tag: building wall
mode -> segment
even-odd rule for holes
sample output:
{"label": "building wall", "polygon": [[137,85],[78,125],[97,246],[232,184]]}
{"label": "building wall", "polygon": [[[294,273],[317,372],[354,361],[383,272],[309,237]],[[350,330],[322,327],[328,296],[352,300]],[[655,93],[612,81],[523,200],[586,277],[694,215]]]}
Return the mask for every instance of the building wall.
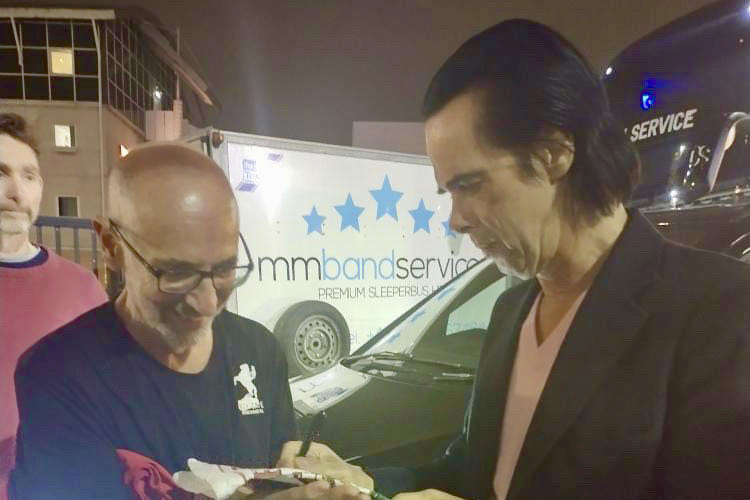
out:
{"label": "building wall", "polygon": [[[39,160],[44,183],[44,189],[39,215],[59,216],[57,196],[78,196],[79,217],[90,219],[102,215],[102,187],[106,187],[106,175],[120,156],[120,143],[130,148],[144,140],[142,134],[118,113],[105,106],[103,110],[104,164],[100,167],[99,116],[97,103],[82,103],[0,100],[0,111],[5,112],[14,112],[24,117],[32,128],[40,150]],[[73,125],[75,129],[75,150],[63,151],[56,148],[54,138],[54,127],[56,125]],[[92,255],[91,232],[81,231],[79,235],[80,263],[91,269]],[[74,260],[74,235],[72,229],[61,229],[61,255]],[[42,233],[42,244],[55,249],[55,231],[51,228],[43,228]],[[36,229],[32,229],[32,241],[38,241]],[[102,277],[102,262],[100,257],[98,268]]]}
{"label": "building wall", "polygon": [[[145,136],[118,112],[105,105],[103,116],[104,130],[104,161],[105,182],[109,172],[114,166],[120,157],[120,145],[124,145],[127,149],[131,149],[138,144],[145,141]],[[105,205],[106,203],[106,189],[105,191]]]}
{"label": "building wall", "polygon": [[[103,213],[102,200],[102,171],[106,180],[106,174],[120,156],[120,143],[130,148],[144,140],[142,134],[117,113],[106,106],[103,111],[104,153],[104,164],[100,167],[99,117],[97,103],[76,103],[0,100],[0,109],[5,112],[14,112],[24,117],[32,127],[40,148],[40,164],[45,184],[40,214],[58,216],[57,196],[77,196],[79,200],[79,217],[92,218]],[[54,138],[54,124],[75,126],[75,150],[63,151],[55,147]]]}
{"label": "building wall", "polygon": [[[0,108],[5,112],[14,112],[24,117],[32,128],[40,149],[39,161],[45,184],[40,214],[58,216],[57,196],[79,196],[79,217],[91,218],[101,212],[101,197],[99,165],[98,117],[96,104],[78,103],[29,101],[7,101],[0,101]],[[57,150],[54,141],[54,124],[65,125],[74,125],[76,149],[70,152]]]}
{"label": "building wall", "polygon": [[424,122],[386,122],[354,121],[352,127],[352,145],[356,147],[422,155],[426,154],[424,131]]}

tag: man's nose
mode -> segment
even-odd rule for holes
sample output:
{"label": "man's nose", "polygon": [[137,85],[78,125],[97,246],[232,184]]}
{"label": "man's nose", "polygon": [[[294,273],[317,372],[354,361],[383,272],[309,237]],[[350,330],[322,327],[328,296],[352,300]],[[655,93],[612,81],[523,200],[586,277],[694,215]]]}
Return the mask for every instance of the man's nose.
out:
{"label": "man's nose", "polygon": [[15,176],[9,175],[2,184],[2,193],[4,198],[11,200],[15,203],[20,203],[21,195],[21,187],[18,181],[13,177]]}
{"label": "man's nose", "polygon": [[458,201],[458,203],[454,200],[451,210],[450,219],[450,226],[453,231],[460,233],[468,233],[472,229],[472,225],[469,220],[469,217],[465,216],[466,209]]}
{"label": "man's nose", "polygon": [[204,277],[198,285],[198,286],[189,292],[186,297],[186,301],[190,307],[202,316],[212,316],[216,314],[219,303],[216,290],[210,277]]}

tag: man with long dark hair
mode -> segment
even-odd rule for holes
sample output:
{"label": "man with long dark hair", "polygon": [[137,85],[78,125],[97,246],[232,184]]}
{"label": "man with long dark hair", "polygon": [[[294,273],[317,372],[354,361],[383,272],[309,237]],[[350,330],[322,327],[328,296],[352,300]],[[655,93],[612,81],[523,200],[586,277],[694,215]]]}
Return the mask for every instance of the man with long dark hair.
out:
{"label": "man with long dark hair", "polygon": [[452,197],[451,228],[467,235],[506,272],[527,280],[501,295],[493,312],[463,431],[441,459],[411,472],[411,489],[434,489],[400,496],[398,500],[435,499],[453,495],[476,499],[748,499],[750,490],[750,268],[731,258],[667,242],[638,211],[625,208],[639,175],[638,157],[610,112],[604,87],[579,52],[557,32],[532,21],[512,20],[498,24],[466,41],[443,65],[430,83],[424,102],[427,147],[439,187]]}

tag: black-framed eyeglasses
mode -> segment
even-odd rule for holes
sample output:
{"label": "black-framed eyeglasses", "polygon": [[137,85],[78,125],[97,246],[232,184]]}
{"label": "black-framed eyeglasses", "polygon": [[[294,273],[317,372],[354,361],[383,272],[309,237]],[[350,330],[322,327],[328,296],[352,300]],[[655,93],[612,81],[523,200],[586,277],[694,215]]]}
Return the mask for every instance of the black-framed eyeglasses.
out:
{"label": "black-framed eyeglasses", "polygon": [[194,269],[186,270],[165,270],[156,268],[143,257],[123,235],[120,226],[110,218],[109,222],[113,230],[131,252],[157,280],[159,290],[165,293],[174,294],[187,294],[199,285],[208,276],[216,290],[227,290],[235,288],[247,281],[254,267],[248,247],[241,232],[239,236],[247,258],[248,264],[239,266],[235,265],[220,266],[208,271]]}

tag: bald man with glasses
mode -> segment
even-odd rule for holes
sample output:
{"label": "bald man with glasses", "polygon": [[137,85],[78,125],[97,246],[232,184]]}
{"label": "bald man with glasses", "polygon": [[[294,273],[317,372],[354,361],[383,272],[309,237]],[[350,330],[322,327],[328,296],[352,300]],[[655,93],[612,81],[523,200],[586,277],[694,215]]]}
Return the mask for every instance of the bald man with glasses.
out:
{"label": "bald man with glasses", "polygon": [[[122,453],[135,453],[163,466],[169,474],[186,469],[189,457],[212,463],[252,467],[274,466],[284,443],[297,437],[284,354],[273,336],[260,324],[228,312],[224,307],[234,289],[246,281],[253,268],[247,243],[240,234],[238,208],[231,188],[221,169],[205,155],[176,143],[156,143],[133,150],[109,175],[109,218],[95,221],[109,267],[122,273],[126,285],[117,299],[82,316],[33,347],[21,360],[15,378],[22,424],[19,431],[17,466],[11,478],[11,498],[28,500],[37,498],[126,499],[133,495],[122,482],[126,468]],[[356,490],[333,488],[327,483],[315,483],[273,494],[280,499],[295,500],[329,497],[339,500],[356,496]],[[372,485],[368,478],[342,462],[348,479]]]}

